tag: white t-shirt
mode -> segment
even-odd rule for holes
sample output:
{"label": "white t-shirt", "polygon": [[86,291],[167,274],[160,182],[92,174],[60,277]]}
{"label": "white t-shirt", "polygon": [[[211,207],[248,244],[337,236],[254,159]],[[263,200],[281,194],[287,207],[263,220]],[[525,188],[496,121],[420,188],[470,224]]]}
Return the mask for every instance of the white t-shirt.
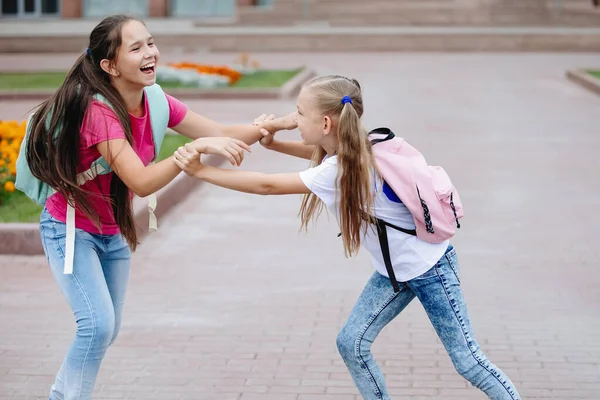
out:
{"label": "white t-shirt", "polygon": [[[388,227],[387,232],[391,260],[396,278],[400,282],[405,282],[421,275],[432,267],[444,254],[449,244],[448,240],[435,244],[429,243],[416,237]],[[336,217],[339,222],[339,199],[336,203],[337,156],[327,157],[319,166],[301,172],[300,177],[309,190],[322,200],[327,207]],[[414,229],[415,225],[411,214],[404,204],[393,202],[382,192],[382,185],[378,183],[373,189],[376,193],[373,206],[373,214],[377,217],[396,226],[408,229]],[[368,229],[365,237],[360,239],[362,246],[371,254],[374,267],[382,275],[388,277],[375,225],[372,229]]]}

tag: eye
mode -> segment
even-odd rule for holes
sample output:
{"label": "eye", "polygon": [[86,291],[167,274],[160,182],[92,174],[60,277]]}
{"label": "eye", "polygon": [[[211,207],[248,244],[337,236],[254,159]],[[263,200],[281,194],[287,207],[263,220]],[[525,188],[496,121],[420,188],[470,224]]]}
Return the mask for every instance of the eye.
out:
{"label": "eye", "polygon": [[155,44],[156,43],[152,42],[147,45],[150,47],[151,47],[155,45]]}
{"label": "eye", "polygon": [[133,51],[139,51],[140,48],[138,47],[136,47],[131,50]]}

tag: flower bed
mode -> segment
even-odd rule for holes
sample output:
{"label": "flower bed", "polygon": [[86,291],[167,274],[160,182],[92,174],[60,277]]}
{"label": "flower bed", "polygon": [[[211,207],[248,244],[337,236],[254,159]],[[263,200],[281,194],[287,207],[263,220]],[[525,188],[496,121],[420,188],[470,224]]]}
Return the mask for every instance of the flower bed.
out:
{"label": "flower bed", "polygon": [[[38,222],[41,210],[41,206],[32,201],[23,193],[15,189],[14,183],[16,176],[16,162],[25,134],[25,128],[26,121],[0,121],[0,223],[5,222]],[[172,154],[179,146],[189,141],[188,138],[178,135],[166,135],[162,145],[158,159],[161,160],[166,158]]]}
{"label": "flower bed", "polygon": [[[195,88],[209,90],[223,88],[280,88],[290,79],[299,73],[303,68],[285,69],[261,69],[259,62],[244,53],[226,65],[196,63],[183,60],[166,64],[160,64],[156,70],[157,81],[164,89]],[[8,72],[0,73],[0,92],[5,91],[12,92],[21,90],[28,91],[39,89],[50,90],[59,87],[65,79],[66,72]],[[47,96],[47,92],[44,92],[43,96]]]}
{"label": "flower bed", "polygon": [[16,162],[21,144],[25,135],[25,121],[0,121],[0,203],[9,194],[15,191],[14,183],[16,171]]}
{"label": "flower bed", "polygon": [[182,84],[188,84],[192,86],[205,88],[224,87],[233,85],[242,77],[243,73],[227,66],[216,66],[199,64],[184,62],[179,63],[172,63],[157,69],[157,80],[164,82],[176,82]]}

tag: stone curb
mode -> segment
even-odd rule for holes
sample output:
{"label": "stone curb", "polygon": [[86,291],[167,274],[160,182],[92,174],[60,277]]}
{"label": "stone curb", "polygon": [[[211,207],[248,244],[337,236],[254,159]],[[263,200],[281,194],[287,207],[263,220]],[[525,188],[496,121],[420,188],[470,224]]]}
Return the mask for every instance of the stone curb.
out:
{"label": "stone curb", "polygon": [[285,83],[281,88],[281,98],[290,98],[295,97],[299,93],[301,88],[304,83],[317,76],[316,71],[304,67],[301,71]]}
{"label": "stone curb", "polygon": [[[183,88],[163,88],[165,92],[179,99],[262,99],[281,99],[290,97],[299,91],[301,85],[308,79],[316,75],[313,71],[305,67],[279,88],[233,88],[207,89]],[[57,89],[11,89],[9,90],[0,90],[0,101],[31,100],[44,101],[54,93]]]}
{"label": "stone curb", "polygon": [[594,77],[587,73],[585,69],[576,69],[574,70],[569,70],[566,74],[567,78],[574,82],[579,84],[589,90],[599,95],[600,95],[600,79]]}
{"label": "stone curb", "polygon": [[[0,223],[0,254],[21,255],[44,255],[40,236],[38,223]],[[182,201],[197,187],[204,182],[181,173],[165,187],[157,192],[157,207],[155,214],[158,220],[158,229],[160,230],[161,221],[178,203]],[[134,205],[135,222],[139,229],[139,238],[141,242],[149,234],[148,225],[149,216],[145,199],[135,197]],[[224,157],[209,155],[202,158],[203,162],[212,166],[221,166],[225,161]]]}

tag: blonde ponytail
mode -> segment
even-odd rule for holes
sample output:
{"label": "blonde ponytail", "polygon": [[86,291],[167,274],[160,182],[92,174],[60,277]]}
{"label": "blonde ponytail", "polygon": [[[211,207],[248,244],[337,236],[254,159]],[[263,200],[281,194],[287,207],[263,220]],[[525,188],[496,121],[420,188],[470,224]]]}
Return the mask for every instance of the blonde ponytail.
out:
{"label": "blonde ponytail", "polygon": [[[330,116],[335,123],[339,145],[337,154],[338,160],[338,173],[340,209],[340,228],[346,256],[355,255],[359,250],[362,236],[367,228],[365,217],[371,214],[373,203],[373,188],[376,171],[370,142],[360,120],[363,113],[363,108],[361,90],[358,82],[339,76],[317,77],[305,85],[313,94],[319,110],[325,115]],[[304,197],[300,211],[302,227],[306,228],[309,220],[322,211],[322,202],[312,193]],[[318,165],[326,154],[320,146],[313,156],[312,165]]]}

